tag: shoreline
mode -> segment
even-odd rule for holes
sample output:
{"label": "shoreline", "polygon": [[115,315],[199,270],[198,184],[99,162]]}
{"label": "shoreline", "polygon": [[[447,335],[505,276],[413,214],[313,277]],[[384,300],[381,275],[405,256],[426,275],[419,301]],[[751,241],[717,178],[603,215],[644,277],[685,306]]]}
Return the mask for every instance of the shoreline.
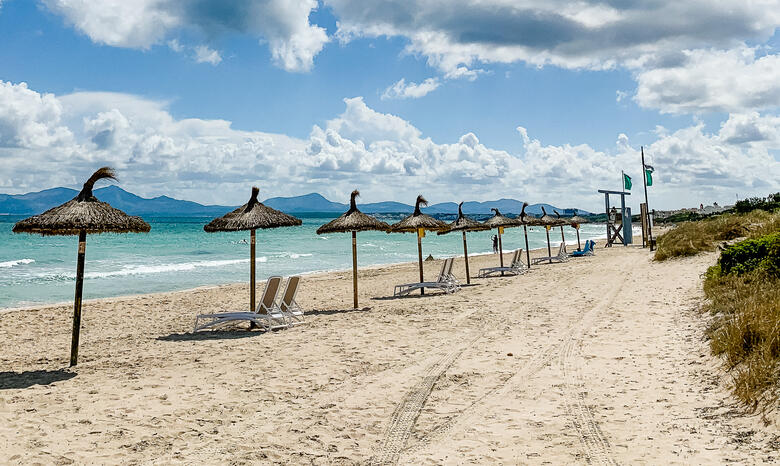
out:
{"label": "shoreline", "polygon": [[[248,286],[248,282],[235,282],[219,284],[207,284],[189,288],[160,291],[149,293],[134,293],[87,299],[83,300],[83,305],[108,302],[118,299],[124,299],[138,297],[152,297],[166,294],[191,292],[237,286]],[[60,301],[35,304],[27,306],[17,306],[5,308],[0,308],[0,315],[23,311],[33,311],[73,305],[73,301]],[[358,275],[362,271],[367,271],[384,268],[419,263],[415,261],[404,261],[370,265],[363,267],[358,267]],[[308,271],[295,274],[310,277],[338,273],[351,272],[352,268],[338,269]],[[488,252],[486,253],[469,253],[469,258],[493,255],[496,253]],[[546,251],[546,247],[529,250],[531,254],[535,252]],[[266,279],[256,281],[257,286],[265,283]],[[606,237],[590,237],[594,240],[604,240]],[[550,241],[557,245],[552,248],[559,247],[560,241]],[[462,254],[447,257],[463,258]],[[567,240],[567,246],[572,245]],[[503,254],[509,254],[506,250]]]}

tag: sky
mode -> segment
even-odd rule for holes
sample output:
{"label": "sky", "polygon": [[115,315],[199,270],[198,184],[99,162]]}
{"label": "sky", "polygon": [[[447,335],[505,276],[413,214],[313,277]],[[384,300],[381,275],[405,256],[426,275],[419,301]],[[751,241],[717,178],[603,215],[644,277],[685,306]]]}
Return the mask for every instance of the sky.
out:
{"label": "sky", "polygon": [[651,207],[661,209],[733,203],[736,198],[780,192],[780,1],[776,0],[648,0],[404,0],[0,0],[0,193],[22,193],[60,186],[77,187],[97,168],[108,164],[117,170],[122,188],[145,197],[164,195],[210,204],[236,205],[245,202],[252,184],[261,188],[261,197],[288,196],[317,192],[342,203],[356,187],[365,202],[392,200],[411,203],[420,192],[431,202],[509,198],[596,210],[604,204],[598,189],[621,189],[621,170],[634,178],[631,203],[636,210],[642,194],[640,148],[655,171],[649,194]]}

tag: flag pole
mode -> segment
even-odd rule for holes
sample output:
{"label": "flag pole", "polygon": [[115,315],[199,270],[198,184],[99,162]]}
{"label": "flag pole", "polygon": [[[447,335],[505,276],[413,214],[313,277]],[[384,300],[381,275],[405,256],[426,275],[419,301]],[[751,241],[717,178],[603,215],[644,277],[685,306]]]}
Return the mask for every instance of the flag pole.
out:
{"label": "flag pole", "polygon": [[647,171],[644,158],[643,146],[640,146],[642,163],[643,184],[644,188],[646,211],[649,218],[648,221],[648,232],[649,236],[650,250],[652,251],[654,250],[653,246],[652,225],[652,217],[650,214],[648,199],[647,184]]}

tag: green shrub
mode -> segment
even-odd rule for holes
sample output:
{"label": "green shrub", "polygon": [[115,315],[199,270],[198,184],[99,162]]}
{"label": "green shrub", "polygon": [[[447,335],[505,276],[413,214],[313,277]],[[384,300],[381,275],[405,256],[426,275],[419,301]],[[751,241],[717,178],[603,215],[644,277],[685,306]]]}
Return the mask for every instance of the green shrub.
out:
{"label": "green shrub", "polygon": [[745,213],[760,209],[758,210],[772,211],[780,208],[780,192],[778,193],[771,194],[765,198],[755,197],[737,201],[734,206],[734,210],[738,213]]}
{"label": "green shrub", "polygon": [[743,274],[760,268],[772,276],[780,277],[780,233],[775,233],[757,238],[745,240],[728,247],[722,251],[719,263],[722,274]]}

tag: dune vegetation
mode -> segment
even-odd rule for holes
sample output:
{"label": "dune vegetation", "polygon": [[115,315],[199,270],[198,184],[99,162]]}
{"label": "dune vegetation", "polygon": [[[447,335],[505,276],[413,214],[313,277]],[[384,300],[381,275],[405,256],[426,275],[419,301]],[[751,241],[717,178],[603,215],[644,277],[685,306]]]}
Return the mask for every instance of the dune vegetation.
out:
{"label": "dune vegetation", "polygon": [[713,354],[722,357],[727,370],[731,376],[734,395],[752,409],[774,409],[780,400],[780,211],[777,207],[779,195],[772,195],[764,199],[756,198],[738,202],[739,208],[732,212],[700,220],[680,223],[659,238],[655,261],[661,261],[720,249],[720,256],[716,265],[709,268],[704,279],[704,292],[707,299],[703,309],[713,317],[707,332]]}

